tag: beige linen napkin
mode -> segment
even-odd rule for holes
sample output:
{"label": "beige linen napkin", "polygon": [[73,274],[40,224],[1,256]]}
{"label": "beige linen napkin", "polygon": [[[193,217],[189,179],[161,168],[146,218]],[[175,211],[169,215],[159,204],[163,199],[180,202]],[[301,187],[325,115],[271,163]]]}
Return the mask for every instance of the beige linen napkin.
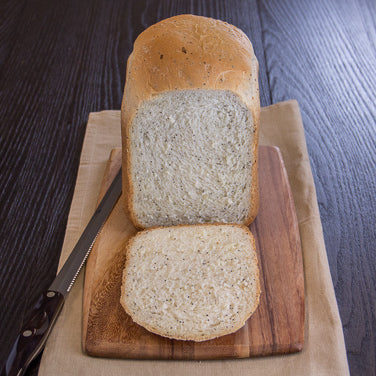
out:
{"label": "beige linen napkin", "polygon": [[[295,100],[276,104],[262,109],[261,116],[260,143],[277,146],[281,149],[288,173],[296,207],[301,237],[305,274],[306,311],[305,326],[305,345],[302,352],[290,355],[248,359],[215,361],[168,361],[105,359],[89,357],[82,352],[81,343],[83,283],[84,273],[81,273],[70,294],[45,348],[40,367],[39,376],[60,375],[112,375],[175,375],[198,376],[283,375],[341,375],[349,375],[342,328],[329,269],[317,203],[315,188],[309,162],[299,107]],[[70,211],[59,267],[64,263],[94,211],[102,177],[111,149],[121,146],[120,125],[120,111],[105,111],[90,114],[80,162],[75,191]]]}

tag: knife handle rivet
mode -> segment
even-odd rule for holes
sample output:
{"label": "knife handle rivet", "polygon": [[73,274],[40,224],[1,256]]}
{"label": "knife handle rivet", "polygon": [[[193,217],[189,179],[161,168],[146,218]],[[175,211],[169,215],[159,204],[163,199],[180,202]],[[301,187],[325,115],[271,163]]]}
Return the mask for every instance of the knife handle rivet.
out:
{"label": "knife handle rivet", "polygon": [[30,330],[25,330],[22,334],[24,337],[28,337],[32,335],[32,331]]}
{"label": "knife handle rivet", "polygon": [[53,291],[48,291],[46,295],[47,295],[48,298],[51,298],[55,296],[57,294]]}

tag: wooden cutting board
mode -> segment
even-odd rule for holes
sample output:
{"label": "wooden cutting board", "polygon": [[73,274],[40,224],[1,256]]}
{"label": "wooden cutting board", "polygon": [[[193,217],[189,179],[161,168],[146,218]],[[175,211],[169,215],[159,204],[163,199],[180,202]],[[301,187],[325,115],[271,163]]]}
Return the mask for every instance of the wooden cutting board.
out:
{"label": "wooden cutting board", "polygon": [[[262,146],[259,153],[260,200],[260,208],[258,216],[250,228],[255,237],[260,267],[261,291],[260,305],[243,327],[235,333],[212,340],[201,342],[171,340],[151,333],[135,323],[124,311],[119,302],[122,271],[125,261],[124,246],[127,241],[136,231],[123,209],[123,197],[119,200],[101,232],[89,257],[86,268],[83,309],[83,348],[86,353],[93,356],[141,359],[210,359],[243,358],[296,352],[302,349],[304,341],[304,279],[300,238],[293,200],[281,154],[278,148]],[[116,149],[112,151],[102,184],[99,201],[107,189],[121,165],[121,149]]]}

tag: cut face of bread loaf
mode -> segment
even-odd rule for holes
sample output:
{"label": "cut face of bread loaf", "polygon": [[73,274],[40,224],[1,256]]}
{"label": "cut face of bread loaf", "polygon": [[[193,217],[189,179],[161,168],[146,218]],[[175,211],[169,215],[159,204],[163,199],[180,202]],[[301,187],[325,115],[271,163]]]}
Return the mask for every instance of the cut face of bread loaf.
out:
{"label": "cut face of bread loaf", "polygon": [[198,225],[194,226],[179,226],[149,229],[139,233],[129,242],[126,252],[126,263],[123,276],[121,303],[125,310],[136,323],[159,335],[175,339],[201,341],[214,338],[234,332],[241,328],[258,306],[260,293],[259,275],[254,240],[249,230],[245,226],[231,225]]}
{"label": "cut face of bread loaf", "polygon": [[122,107],[123,173],[123,187],[126,194],[126,209],[137,227],[142,228],[160,225],[165,226],[180,224],[213,223],[230,223],[249,224],[256,216],[258,209],[258,178],[257,163],[259,119],[258,66],[251,44],[245,34],[235,27],[224,22],[197,16],[183,15],[167,19],[145,30],[136,40],[133,51],[128,61],[126,85]]}
{"label": "cut face of bread loaf", "polygon": [[[204,222],[233,222],[242,223],[248,217],[251,206],[252,163],[253,159],[252,147],[253,129],[252,114],[236,95],[228,91],[200,90],[184,90],[177,92],[169,92],[158,96],[142,105],[136,115],[130,132],[131,136],[130,150],[132,167],[130,173],[130,178],[133,183],[133,210],[139,222],[148,227],[156,225],[189,224]],[[230,130],[236,126],[236,132]]]}

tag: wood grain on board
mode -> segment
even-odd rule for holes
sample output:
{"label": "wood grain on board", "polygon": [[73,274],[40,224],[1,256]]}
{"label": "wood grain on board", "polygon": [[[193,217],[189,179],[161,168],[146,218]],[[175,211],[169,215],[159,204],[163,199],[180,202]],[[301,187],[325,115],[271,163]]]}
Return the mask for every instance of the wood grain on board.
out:
{"label": "wood grain on board", "polygon": [[[88,260],[85,277],[83,316],[83,348],[90,355],[96,356],[145,359],[212,359],[239,358],[296,352],[302,349],[304,342],[304,280],[300,239],[294,205],[286,173],[278,148],[262,146],[260,150],[260,210],[256,220],[250,227],[255,237],[260,267],[261,293],[260,305],[243,327],[235,333],[212,340],[200,342],[171,340],[154,334],[133,322],[120,305],[120,290],[122,273],[125,261],[124,247],[127,241],[136,231],[123,209],[123,196],[118,202],[101,232]],[[105,192],[121,165],[121,149],[113,149],[102,186],[100,198]]]}

